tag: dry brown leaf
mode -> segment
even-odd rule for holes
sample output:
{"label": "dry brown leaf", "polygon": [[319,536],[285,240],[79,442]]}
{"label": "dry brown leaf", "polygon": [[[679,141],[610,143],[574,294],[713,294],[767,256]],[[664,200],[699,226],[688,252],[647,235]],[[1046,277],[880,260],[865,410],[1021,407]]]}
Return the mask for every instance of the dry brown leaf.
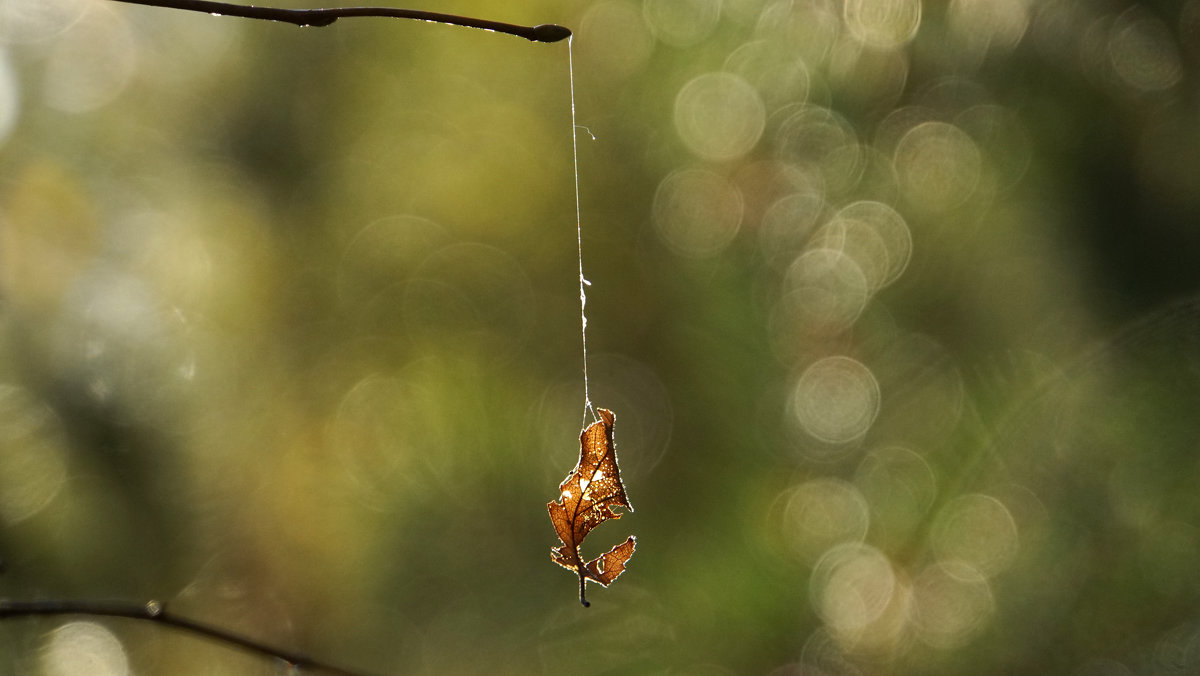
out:
{"label": "dry brown leaf", "polygon": [[606,587],[624,572],[626,564],[634,553],[636,542],[634,535],[600,556],[586,562],[580,557],[579,548],[588,534],[597,526],[607,520],[620,518],[623,514],[612,511],[617,506],[633,511],[620,478],[613,435],[615,415],[607,409],[598,409],[600,420],[584,428],[580,438],[580,458],[575,468],[560,485],[560,499],[546,504],[549,514],[562,545],[551,549],[551,560],[576,573],[579,578],[580,601],[585,607],[590,605],[585,596],[586,581],[590,579]]}

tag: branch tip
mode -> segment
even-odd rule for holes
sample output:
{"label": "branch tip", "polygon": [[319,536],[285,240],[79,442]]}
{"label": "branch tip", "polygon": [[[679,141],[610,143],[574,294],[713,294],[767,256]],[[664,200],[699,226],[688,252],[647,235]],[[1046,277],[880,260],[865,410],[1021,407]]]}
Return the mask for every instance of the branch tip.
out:
{"label": "branch tip", "polygon": [[539,42],[550,43],[557,42],[567,38],[571,37],[572,33],[568,28],[554,24],[542,24],[533,27],[530,33],[530,40]]}

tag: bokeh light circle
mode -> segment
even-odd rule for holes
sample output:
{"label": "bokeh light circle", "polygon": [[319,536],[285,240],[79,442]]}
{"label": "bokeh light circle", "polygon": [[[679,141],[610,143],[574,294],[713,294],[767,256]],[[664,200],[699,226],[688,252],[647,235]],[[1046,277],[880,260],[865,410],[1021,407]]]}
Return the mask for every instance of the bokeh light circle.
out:
{"label": "bokeh light circle", "polygon": [[940,212],[960,206],[970,197],[980,180],[982,163],[980,151],[972,138],[953,124],[931,121],[917,125],[906,133],[897,144],[894,161],[902,189],[909,202],[925,211]]}
{"label": "bokeh light circle", "polygon": [[994,175],[998,187],[1002,189],[1014,186],[1025,175],[1032,161],[1033,147],[1029,132],[1018,114],[1011,109],[989,104],[980,104],[967,109],[955,117],[955,123],[979,143],[981,150],[987,159],[987,166]]}
{"label": "bokeh light circle", "polygon": [[853,658],[843,646],[842,638],[826,627],[822,626],[811,632],[801,651],[801,658],[796,672],[785,674],[785,676],[824,676],[828,675],[843,676],[867,676],[867,672],[858,666]]}
{"label": "bokeh light circle", "polygon": [[1029,0],[952,0],[948,12],[948,21],[951,29],[965,45],[969,52],[980,55],[990,50],[1008,51],[1015,47],[1027,30],[1030,21]]}
{"label": "bokeh light circle", "polygon": [[702,169],[687,169],[672,173],[661,182],[655,194],[653,205],[653,222],[659,238],[674,252],[690,258],[705,258],[720,252],[732,241],[741,226],[743,215],[743,199],[739,190],[727,179],[713,172]]}
{"label": "bokeh light circle", "polygon": [[838,444],[851,442],[864,436],[877,416],[880,404],[880,392],[878,383],[869,369],[858,361],[846,356],[833,356],[819,360],[807,368],[797,381],[791,400],[792,413],[806,433],[819,441]]}
{"label": "bokeh light circle", "polygon": [[19,117],[21,96],[17,77],[6,50],[0,47],[0,147],[6,141],[14,128]]}
{"label": "bokeh light circle", "polygon": [[900,446],[890,446],[871,450],[866,454],[855,472],[854,483],[867,501],[878,527],[876,531],[888,542],[903,543],[914,533],[933,504],[938,492],[935,474],[929,463],[916,452]]}
{"label": "bokeh light circle", "polygon": [[911,234],[903,217],[888,205],[874,201],[858,201],[839,210],[827,225],[822,228],[816,239],[816,246],[840,251],[853,259],[863,273],[872,292],[889,285],[897,279],[907,266],[912,252]]}
{"label": "bokeh light circle", "polygon": [[55,37],[76,22],[82,14],[95,4],[86,0],[4,0],[0,5],[0,43],[31,43],[43,41]]}
{"label": "bokeh light circle", "polygon": [[932,537],[933,550],[942,562],[956,561],[968,564],[982,575],[989,578],[1007,569],[1017,554],[1019,544],[1017,524],[1006,506],[995,498],[981,494],[968,494],[955,499],[942,508],[934,525]]}
{"label": "bokeh light circle", "polygon": [[472,339],[486,338],[499,339],[510,345],[525,338],[533,323],[533,290],[522,264],[498,247],[476,243],[451,244],[432,253],[413,272],[404,291],[404,315],[410,336],[426,338],[437,343],[455,335]]}
{"label": "bokeh light circle", "polygon": [[723,72],[702,74],[681,87],[675,101],[674,114],[675,128],[688,149],[705,160],[724,161],[739,158],[751,150],[761,137],[766,122],[766,111],[762,100],[757,91],[739,75]]}
{"label": "bokeh light circle", "polygon": [[427,219],[410,215],[395,215],[376,220],[362,227],[347,243],[338,262],[337,277],[337,290],[339,301],[355,314],[370,318],[378,329],[390,323],[401,324],[406,279],[431,254],[449,243],[450,237],[445,228]]}
{"label": "bokeh light circle", "polygon": [[810,70],[805,60],[780,43],[767,40],[755,40],[746,43],[736,49],[725,60],[725,70],[740,76],[757,89],[763,100],[769,104],[803,101],[807,99],[811,82]]}
{"label": "bokeh light circle", "polygon": [[62,625],[48,634],[40,654],[41,676],[79,676],[83,674],[90,676],[129,676],[130,670],[125,648],[111,631],[99,623],[87,621],[74,621]]}
{"label": "bokeh light circle", "polygon": [[844,0],[844,17],[847,28],[862,43],[878,49],[890,49],[908,42],[915,36],[921,21],[921,0]]}
{"label": "bokeh light circle", "polygon": [[891,601],[896,587],[896,577],[889,560],[876,548],[860,543],[848,543],[831,548],[816,562],[810,581],[810,593],[816,613],[836,635],[853,635],[881,617]]}
{"label": "bokeh light circle", "polygon": [[1183,69],[1179,52],[1171,30],[1160,20],[1135,7],[1118,17],[1111,30],[1107,46],[1107,53],[1113,70],[1123,83],[1134,89],[1145,92],[1160,91],[1174,86],[1183,77]]}
{"label": "bokeh light circle", "polygon": [[9,385],[0,385],[0,468],[0,521],[11,525],[24,520],[42,511],[60,491],[66,479],[67,467],[66,438],[59,419],[50,408],[34,399],[22,389]]}
{"label": "bokeh light circle", "polygon": [[77,22],[56,41],[46,65],[43,89],[46,103],[56,109],[71,113],[82,113],[97,109],[114,100],[132,80],[138,66],[138,52],[135,36],[123,14],[98,5],[91,7],[83,19]]}
{"label": "bokeh light circle", "polygon": [[883,50],[863,47],[861,42],[849,37],[836,43],[831,52],[826,74],[829,86],[836,91],[839,107],[844,110],[854,110],[868,107],[883,110],[891,108],[903,94],[910,70],[908,50]]}
{"label": "bokeh light circle", "polygon": [[716,27],[721,15],[721,0],[644,0],[643,5],[644,20],[658,40],[675,47],[690,47],[706,39]]}
{"label": "bokeh light circle", "polygon": [[328,429],[328,438],[339,454],[340,466],[361,495],[379,501],[371,504],[383,504],[389,490],[395,490],[398,478],[411,461],[422,449],[422,444],[413,441],[413,419],[421,414],[410,403],[411,394],[400,380],[380,375],[371,375],[357,382],[342,399]]}
{"label": "bokeh light circle", "polygon": [[652,50],[653,39],[643,21],[639,7],[628,0],[604,0],[591,5],[581,20],[579,28],[578,57],[592,77],[608,83],[620,82],[643,68]]}
{"label": "bokeh light circle", "polygon": [[840,251],[824,248],[819,248],[805,252],[794,260],[785,275],[780,310],[784,315],[782,326],[805,333],[830,333],[840,331],[850,326],[862,312],[869,298],[870,288],[866,277],[855,261]]}
{"label": "bokeh light circle", "polygon": [[770,264],[789,264],[804,249],[825,206],[823,190],[816,180],[808,183],[772,202],[764,212],[760,222],[759,235],[762,253]]}
{"label": "bokeh light circle", "polygon": [[810,564],[832,546],[848,542],[861,542],[866,535],[870,521],[868,504],[856,487],[842,480],[830,478],[822,478],[809,481],[793,488],[788,492],[783,515],[782,537],[799,559]]}
{"label": "bokeh light circle", "polygon": [[781,118],[774,134],[773,142],[780,159],[804,167],[810,167],[818,171],[824,182],[827,193],[841,193],[853,186],[861,175],[863,152],[854,129],[844,117],[825,107],[809,104],[802,104],[781,111],[772,116]]}
{"label": "bokeh light circle", "polygon": [[994,612],[994,597],[986,578],[967,564],[954,562],[945,564],[933,564],[925,568],[912,582],[912,604],[909,610],[917,636],[928,645],[945,650],[959,648],[976,635],[987,624]]}

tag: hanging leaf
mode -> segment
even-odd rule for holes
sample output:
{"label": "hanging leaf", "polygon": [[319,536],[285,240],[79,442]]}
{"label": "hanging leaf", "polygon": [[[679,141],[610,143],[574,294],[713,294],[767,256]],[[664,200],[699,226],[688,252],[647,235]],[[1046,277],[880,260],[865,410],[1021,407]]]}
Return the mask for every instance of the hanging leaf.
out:
{"label": "hanging leaf", "polygon": [[609,410],[599,409],[600,420],[590,425],[580,434],[580,458],[575,468],[559,486],[560,498],[547,504],[549,514],[562,545],[551,549],[551,560],[576,573],[579,579],[580,602],[586,607],[590,605],[585,596],[586,581],[590,579],[606,587],[624,572],[626,564],[634,553],[636,540],[633,536],[595,559],[586,562],[580,557],[579,548],[588,534],[598,525],[610,519],[618,519],[623,515],[612,510],[619,506],[634,512],[619,476],[613,433],[615,415]]}

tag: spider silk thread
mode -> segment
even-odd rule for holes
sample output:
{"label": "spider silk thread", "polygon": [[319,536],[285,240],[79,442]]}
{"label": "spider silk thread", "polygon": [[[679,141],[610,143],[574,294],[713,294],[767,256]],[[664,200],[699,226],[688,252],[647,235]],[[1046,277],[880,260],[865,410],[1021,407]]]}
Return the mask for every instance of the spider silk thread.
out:
{"label": "spider silk thread", "polygon": [[[583,416],[585,425],[589,410],[594,420],[598,419],[590,397],[589,386],[586,331],[587,327],[586,308],[586,287],[591,284],[586,278],[583,271],[581,209],[578,152],[578,126],[576,120],[576,110],[573,59],[573,36],[567,38],[572,143],[574,186],[576,214],[580,309],[584,394],[584,405]],[[594,137],[589,130],[589,136]]]}

